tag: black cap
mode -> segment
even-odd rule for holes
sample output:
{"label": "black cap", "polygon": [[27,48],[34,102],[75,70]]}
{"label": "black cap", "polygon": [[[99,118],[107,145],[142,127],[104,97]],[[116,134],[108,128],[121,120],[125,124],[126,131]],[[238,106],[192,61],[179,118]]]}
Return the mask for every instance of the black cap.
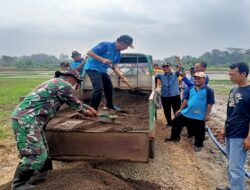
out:
{"label": "black cap", "polygon": [[79,78],[79,72],[76,70],[71,70],[69,71],[64,73],[59,71],[57,71],[55,72],[55,76],[53,77],[58,78],[61,76],[70,76],[76,79],[78,84],[79,84],[83,81]]}
{"label": "black cap", "polygon": [[82,55],[77,51],[73,51],[72,54],[71,58],[72,58]]}
{"label": "black cap", "polygon": [[124,35],[120,36],[118,39],[117,37],[117,42],[125,43],[126,44],[130,46],[128,47],[134,48],[133,44],[132,46],[133,40],[133,38],[127,35]]}
{"label": "black cap", "polygon": [[62,67],[69,68],[70,65],[68,61],[64,61],[60,63],[61,68]]}
{"label": "black cap", "polygon": [[171,63],[167,62],[164,61],[162,65],[161,66],[163,67],[168,65],[171,66]]}

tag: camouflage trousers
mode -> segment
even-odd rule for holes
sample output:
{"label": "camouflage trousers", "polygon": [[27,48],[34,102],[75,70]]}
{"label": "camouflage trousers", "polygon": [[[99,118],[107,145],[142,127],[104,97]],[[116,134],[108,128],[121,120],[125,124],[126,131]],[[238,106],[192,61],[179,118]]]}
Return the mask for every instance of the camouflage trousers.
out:
{"label": "camouflage trousers", "polygon": [[36,170],[40,170],[43,166],[48,156],[48,147],[43,128],[43,125],[39,125],[35,124],[35,118],[34,121],[28,120],[26,123],[26,121],[22,119],[23,120],[12,119],[12,129],[13,129],[17,145],[18,150],[21,157],[21,162],[20,164],[22,169]]}

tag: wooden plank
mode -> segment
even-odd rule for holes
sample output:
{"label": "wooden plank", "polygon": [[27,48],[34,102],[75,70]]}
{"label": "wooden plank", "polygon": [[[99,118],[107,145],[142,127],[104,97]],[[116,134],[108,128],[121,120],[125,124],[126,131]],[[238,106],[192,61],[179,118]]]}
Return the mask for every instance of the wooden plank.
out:
{"label": "wooden plank", "polygon": [[149,150],[149,144],[148,133],[135,133],[131,132],[125,133],[116,133],[108,132],[102,133],[98,132],[94,133],[86,132],[66,132],[46,131],[47,138],[50,152],[50,158],[60,160],[60,156],[62,159],[66,157],[70,160],[109,160],[123,160],[139,162],[148,162]]}
{"label": "wooden plank", "polygon": [[82,120],[68,119],[64,122],[54,126],[53,129],[54,130],[66,131],[70,131],[78,128],[82,126],[84,126],[82,125],[86,122]]}
{"label": "wooden plank", "polygon": [[55,126],[66,121],[67,119],[68,118],[55,117],[49,121],[46,126],[46,129],[49,130],[54,128],[54,126]]}
{"label": "wooden plank", "polygon": [[104,126],[97,126],[99,127],[95,127],[85,130],[85,132],[106,132],[112,129],[112,127]]}

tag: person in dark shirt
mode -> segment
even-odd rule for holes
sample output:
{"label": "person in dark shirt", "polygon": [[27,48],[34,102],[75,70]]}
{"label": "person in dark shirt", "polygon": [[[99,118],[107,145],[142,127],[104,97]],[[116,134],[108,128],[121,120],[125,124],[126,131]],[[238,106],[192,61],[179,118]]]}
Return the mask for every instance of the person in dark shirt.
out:
{"label": "person in dark shirt", "polygon": [[228,100],[227,109],[227,116],[224,129],[221,130],[221,134],[220,138],[225,139],[226,143],[227,156],[228,160],[228,170],[229,186],[225,188],[217,188],[217,190],[226,190],[230,189],[235,190],[245,190],[246,186],[244,166],[247,158],[247,152],[250,148],[250,132],[249,128],[250,120],[250,85],[247,78],[249,72],[249,68],[247,64],[243,62],[240,62],[235,64],[230,65],[229,75],[230,79],[238,87],[234,87],[230,92]]}

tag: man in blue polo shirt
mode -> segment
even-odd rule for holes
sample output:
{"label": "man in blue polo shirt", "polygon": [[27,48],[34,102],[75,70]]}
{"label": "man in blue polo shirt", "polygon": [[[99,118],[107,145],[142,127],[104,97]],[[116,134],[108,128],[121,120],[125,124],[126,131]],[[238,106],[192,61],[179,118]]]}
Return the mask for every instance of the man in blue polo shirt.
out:
{"label": "man in blue polo shirt", "polygon": [[72,54],[71,59],[72,57],[73,61],[70,66],[70,69],[73,70],[77,70],[79,72],[79,76],[82,77],[83,75],[84,67],[84,63],[85,63],[83,58],[82,58],[80,53],[77,51],[73,51]]}
{"label": "man in blue polo shirt", "polygon": [[[112,96],[113,92],[113,87],[111,79],[107,72],[109,67],[113,68],[115,72],[122,74],[121,70],[117,66],[120,60],[121,56],[120,51],[127,49],[129,47],[133,48],[133,40],[130,36],[126,35],[122,35],[114,42],[102,42],[88,52],[87,55],[89,56],[87,61],[85,67],[86,72],[90,79],[93,87],[93,90],[90,101],[90,106],[97,110],[101,101],[102,93],[103,89],[106,97],[106,104],[107,108],[112,109],[116,109],[113,104],[113,100]],[[122,79],[127,82],[127,78]]]}
{"label": "man in blue polo shirt", "polygon": [[[204,72],[205,74],[206,70],[207,64],[206,62],[198,62],[200,63],[196,63],[194,67],[194,72]],[[187,87],[191,87],[195,85],[195,84],[192,77],[189,80],[186,76],[185,72],[184,71],[182,75],[183,77],[182,81],[184,82]],[[208,85],[209,81],[209,79],[208,75],[206,75],[205,84],[206,85]]]}
{"label": "man in blue polo shirt", "polygon": [[193,128],[193,130],[195,137],[195,151],[200,151],[203,146],[203,144],[205,137],[205,121],[208,121],[212,106],[215,103],[213,90],[205,85],[205,81],[206,75],[204,72],[196,72],[194,75],[195,87],[187,88],[184,92],[184,99],[179,110],[176,112],[176,116],[173,121],[173,125],[170,138],[166,138],[164,142],[172,141],[176,141],[174,142],[180,141],[180,134],[183,127],[185,126]]}

